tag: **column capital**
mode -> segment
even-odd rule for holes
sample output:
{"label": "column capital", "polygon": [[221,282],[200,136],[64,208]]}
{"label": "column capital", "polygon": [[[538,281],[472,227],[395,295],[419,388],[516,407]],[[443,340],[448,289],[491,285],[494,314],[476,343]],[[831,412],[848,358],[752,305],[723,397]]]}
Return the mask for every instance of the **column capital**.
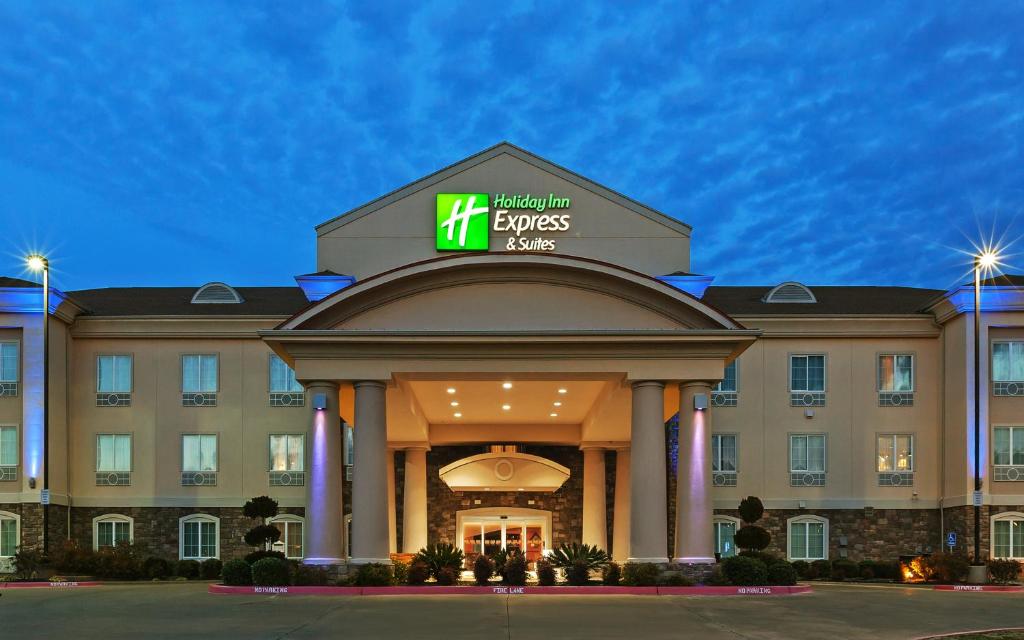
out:
{"label": "column capital", "polygon": [[698,380],[684,380],[679,383],[680,390],[692,387],[704,388],[711,389],[717,382],[706,381]]}
{"label": "column capital", "polygon": [[353,388],[386,388],[387,386],[386,381],[380,380],[362,380],[353,382]]}
{"label": "column capital", "polygon": [[646,387],[654,387],[663,389],[665,386],[665,382],[657,380],[636,380],[631,382],[631,387],[634,389]]}
{"label": "column capital", "polygon": [[309,381],[306,381],[301,384],[307,389],[314,387],[324,387],[337,389],[339,387],[339,383],[337,381],[329,380],[313,380]]}

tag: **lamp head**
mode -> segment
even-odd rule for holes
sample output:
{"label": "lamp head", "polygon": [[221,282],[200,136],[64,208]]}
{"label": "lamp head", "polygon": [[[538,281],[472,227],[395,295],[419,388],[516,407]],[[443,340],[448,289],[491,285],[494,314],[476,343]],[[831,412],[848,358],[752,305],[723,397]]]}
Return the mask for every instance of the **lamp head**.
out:
{"label": "lamp head", "polygon": [[27,257],[26,261],[29,269],[36,272],[44,270],[48,267],[48,262],[46,258],[41,255],[34,254]]}
{"label": "lamp head", "polygon": [[977,265],[984,269],[991,269],[999,264],[999,254],[991,250],[987,250],[977,256]]}

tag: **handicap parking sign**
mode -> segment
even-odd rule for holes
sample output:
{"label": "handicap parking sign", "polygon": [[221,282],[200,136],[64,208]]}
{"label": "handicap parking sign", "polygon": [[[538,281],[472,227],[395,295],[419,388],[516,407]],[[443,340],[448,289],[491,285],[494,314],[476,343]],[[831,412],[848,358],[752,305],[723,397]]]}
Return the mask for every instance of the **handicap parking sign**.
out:
{"label": "handicap parking sign", "polygon": [[956,547],[957,535],[955,531],[951,531],[947,533],[946,544],[950,547]]}

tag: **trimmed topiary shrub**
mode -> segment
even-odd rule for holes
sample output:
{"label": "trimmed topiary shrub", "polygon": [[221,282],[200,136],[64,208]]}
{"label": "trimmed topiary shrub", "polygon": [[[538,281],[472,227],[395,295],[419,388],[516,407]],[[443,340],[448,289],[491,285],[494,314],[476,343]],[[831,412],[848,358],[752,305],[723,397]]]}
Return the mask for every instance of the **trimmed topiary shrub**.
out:
{"label": "trimmed topiary shrub", "polygon": [[763,517],[764,509],[762,501],[757,497],[753,496],[749,496],[742,500],[738,508],[739,514],[742,520],[747,523],[755,523]]}
{"label": "trimmed topiary shrub", "polygon": [[536,562],[536,570],[539,586],[551,586],[556,585],[557,577],[555,568],[546,559],[542,558]]}
{"label": "trimmed topiary shrub", "polygon": [[822,579],[826,580],[831,578],[831,563],[827,560],[822,559],[811,561],[808,573],[808,579]]}
{"label": "trimmed topiary shrub", "polygon": [[799,578],[804,579],[809,578],[810,567],[810,563],[802,560],[798,560],[791,563],[796,572]]}
{"label": "trimmed topiary shrub", "polygon": [[665,586],[682,587],[687,587],[695,585],[693,581],[681,573],[677,572],[672,572],[663,576],[659,581],[659,585]]}
{"label": "trimmed topiary shrub", "polygon": [[767,568],[763,562],[755,558],[743,556],[736,556],[726,559],[722,564],[723,572],[731,584],[739,586],[752,586],[763,585],[767,583]]}
{"label": "trimmed topiary shrub", "polygon": [[789,563],[784,561],[775,563],[767,567],[767,577],[769,585],[791,586],[796,584],[798,576],[796,569]]}
{"label": "trimmed topiary shrub", "polygon": [[513,586],[523,586],[526,584],[527,570],[527,564],[525,558],[521,552],[514,554],[510,554],[506,560],[502,574],[502,580],[503,584]]}
{"label": "trimmed topiary shrub", "polygon": [[582,586],[589,583],[590,571],[590,567],[585,559],[579,559],[569,567],[564,570],[568,584],[575,586]]}
{"label": "trimmed topiary shrub", "polygon": [[170,563],[166,559],[158,557],[149,557],[143,562],[142,569],[143,575],[147,578],[153,580],[163,580],[168,578],[171,573]]}
{"label": "trimmed topiary shrub", "polygon": [[415,559],[410,565],[407,573],[407,577],[406,581],[409,586],[419,586],[424,585],[427,580],[430,576],[430,571],[428,566],[423,562]]}
{"label": "trimmed topiary shrub", "polygon": [[225,563],[222,568],[223,584],[230,586],[247,586],[252,584],[252,570],[249,563],[241,559],[233,559]]}
{"label": "trimmed topiary shrub", "polygon": [[393,570],[391,566],[378,563],[368,563],[359,566],[356,572],[354,583],[357,586],[378,587],[391,585],[393,580]]}
{"label": "trimmed topiary shrub", "polygon": [[278,528],[268,524],[258,525],[247,531],[244,535],[244,541],[250,546],[258,547],[275,543],[280,539],[281,533]]}
{"label": "trimmed topiary shrub", "polygon": [[747,524],[743,526],[735,533],[734,538],[735,544],[740,548],[746,550],[754,550],[758,551],[764,549],[770,544],[771,536],[768,531],[759,526]]}
{"label": "trimmed topiary shrub", "polygon": [[494,564],[492,560],[485,555],[481,554],[475,559],[473,569],[474,578],[477,585],[484,586],[488,585],[490,579],[493,575],[494,571]]}
{"label": "trimmed topiary shrub", "polygon": [[200,565],[198,561],[192,560],[181,560],[177,562],[175,569],[175,576],[191,580],[199,578],[200,572]]}
{"label": "trimmed topiary shrub", "polygon": [[992,559],[988,561],[988,569],[993,582],[1001,584],[1006,584],[1016,579],[1020,573],[1021,569],[1021,565],[1018,561],[1010,559]]}
{"label": "trimmed topiary shrub", "polygon": [[223,564],[221,560],[215,558],[211,558],[203,561],[200,566],[200,575],[202,579],[209,580],[213,580],[220,578]]}
{"label": "trimmed topiary shrub", "polygon": [[264,558],[259,560],[252,565],[252,581],[255,586],[287,586],[289,583],[290,573],[288,563],[277,558]]}
{"label": "trimmed topiary shrub", "polygon": [[850,559],[835,559],[831,564],[830,574],[831,580],[841,581],[858,577],[860,576],[860,567]]}
{"label": "trimmed topiary shrub", "polygon": [[622,577],[622,582],[628,586],[656,586],[660,573],[659,565],[647,563],[626,563],[623,568]]}
{"label": "trimmed topiary shrub", "polygon": [[602,584],[609,586],[617,586],[620,582],[622,578],[622,571],[620,565],[614,562],[612,562],[602,568]]}
{"label": "trimmed topiary shrub", "polygon": [[786,560],[778,555],[769,552],[752,550],[743,550],[738,555],[755,558],[762,561],[767,567],[780,562],[786,562]]}
{"label": "trimmed topiary shrub", "polygon": [[266,558],[275,558],[283,561],[287,559],[282,551],[259,550],[247,554],[244,559],[251,565],[260,560]]}
{"label": "trimmed topiary shrub", "polygon": [[438,586],[450,586],[458,584],[461,571],[459,572],[451,567],[445,566],[440,569],[435,578]]}
{"label": "trimmed topiary shrub", "polygon": [[[299,563],[294,563],[292,573],[292,584],[298,586],[323,586],[328,584],[328,574],[322,567],[306,565]],[[225,565],[225,572],[228,566]]]}

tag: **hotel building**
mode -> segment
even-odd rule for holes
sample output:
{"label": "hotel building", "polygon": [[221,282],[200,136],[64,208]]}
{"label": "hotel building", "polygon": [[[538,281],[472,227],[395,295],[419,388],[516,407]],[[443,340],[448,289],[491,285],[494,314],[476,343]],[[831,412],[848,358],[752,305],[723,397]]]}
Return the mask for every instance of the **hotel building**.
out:
{"label": "hotel building", "polygon": [[[114,288],[51,292],[49,313],[48,442],[44,442],[43,302],[39,284],[0,277],[0,565],[8,568],[16,547],[42,545],[44,475],[49,489],[47,536],[50,547],[71,539],[94,549],[128,539],[165,558],[234,558],[251,551],[241,537],[254,524],[240,513],[246,499],[267,494],[281,503],[282,552],[316,565],[379,562],[442,540],[461,546],[468,555],[516,545],[531,559],[564,542],[583,541],[606,549],[619,561],[702,564],[733,553],[739,501],[750,494],[763,499],[772,550],[791,559],[887,559],[948,549],[965,553],[973,549],[973,291],[880,286],[807,286],[793,281],[732,288],[690,272],[691,227],[510,144],[499,144],[316,227],[316,269],[289,287],[235,287],[219,282],[184,288]],[[984,556],[1024,557],[1024,294],[1019,277],[984,282],[981,336],[981,546]]]}

